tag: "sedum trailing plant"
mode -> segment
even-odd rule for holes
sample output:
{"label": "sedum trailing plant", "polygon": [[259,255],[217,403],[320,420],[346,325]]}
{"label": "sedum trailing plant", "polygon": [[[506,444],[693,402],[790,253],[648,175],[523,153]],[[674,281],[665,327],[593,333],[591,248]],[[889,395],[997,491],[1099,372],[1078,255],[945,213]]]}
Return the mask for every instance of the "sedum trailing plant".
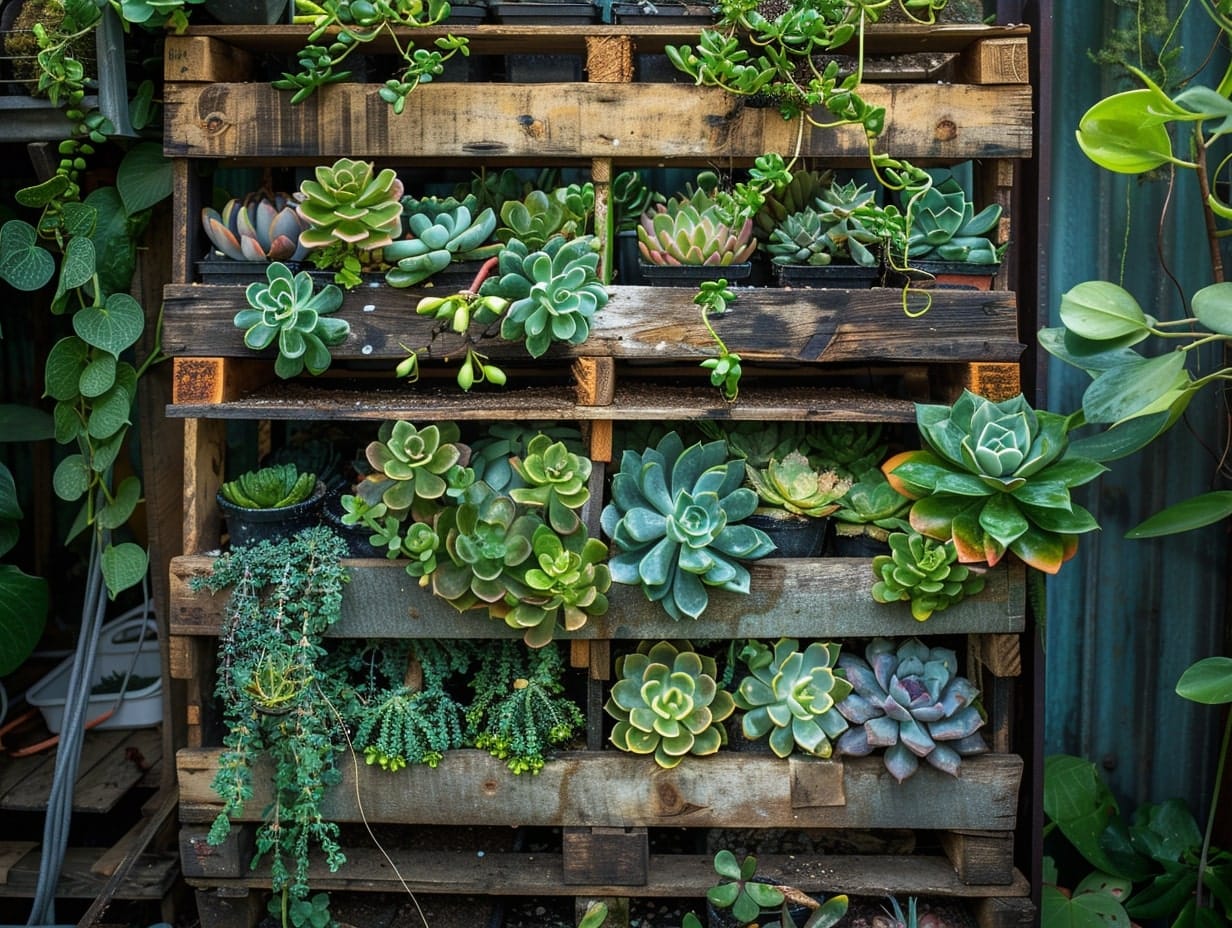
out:
{"label": "sedum trailing plant", "polygon": [[900,783],[916,773],[921,759],[944,772],[956,777],[963,757],[988,751],[979,731],[985,720],[977,705],[978,690],[968,679],[957,675],[957,656],[953,650],[928,646],[915,637],[901,642],[876,637],[865,647],[864,658],[844,653],[837,660],[853,690],[838,705],[838,710],[852,725],[836,742],[839,753],[861,757],[882,748],[885,767]]}
{"label": "sedum trailing plant", "polygon": [[829,758],[833,751],[833,743],[849,725],[835,706],[851,692],[851,685],[836,671],[840,645],[832,643],[813,642],[801,651],[797,639],[781,638],[771,647],[759,641],[748,641],[738,655],[750,671],[738,684],[733,698],[738,709],[744,710],[741,719],[742,731],[751,741],[765,737],[771,749],[778,757],[787,757],[796,749],[816,757]]}
{"label": "sedum trailing plant", "polygon": [[932,614],[981,591],[986,583],[983,574],[957,562],[957,552],[952,542],[935,541],[913,532],[893,532],[888,538],[891,554],[874,556],[872,566],[876,581],[872,589],[873,600],[885,604],[902,601],[909,602],[912,616],[918,621],[926,621]]}
{"label": "sedum trailing plant", "polygon": [[273,261],[266,269],[266,282],[251,282],[245,291],[249,307],[238,312],[233,320],[236,327],[244,330],[244,343],[250,349],[263,350],[277,343],[278,356],[274,368],[277,375],[285,379],[294,377],[306,370],[313,375],[319,375],[329,368],[332,358],[329,348],[344,342],[351,330],[348,321],[329,316],[342,305],[342,292],[332,284],[328,284],[318,292],[314,292],[314,284],[308,271],[293,272],[281,261]]}
{"label": "sedum trailing plant", "polygon": [[637,651],[616,658],[617,681],[612,687],[604,710],[616,720],[609,739],[619,749],[633,753],[653,755],[658,766],[669,769],[678,765],[686,755],[704,756],[716,753],[727,740],[723,723],[735,709],[733,695],[718,686],[716,663],[713,658],[693,652],[690,644],[661,641],[655,644],[643,642]]}
{"label": "sedum trailing plant", "polygon": [[611,501],[602,509],[601,525],[617,551],[609,563],[613,582],[640,585],[650,601],[659,602],[674,619],[698,618],[709,603],[708,588],[748,593],[750,576],[742,561],[763,557],[775,547],[762,530],[740,523],[757,508],[757,493],[743,485],[745,469],[742,460],[730,457],[725,441],[698,443],[686,448],[677,431],[667,433],[655,447],[640,452],[625,450],[611,486]]}
{"label": "sedum trailing plant", "polygon": [[951,406],[917,404],[917,422],[924,449],[896,454],[882,466],[894,489],[913,499],[909,520],[913,529],[937,541],[953,541],[960,563],[996,565],[1008,551],[1030,566],[1052,574],[1077,550],[1078,536],[1099,527],[1089,512],[1071,500],[1071,490],[1092,480],[1106,469],[1103,465],[1068,451],[1068,419],[1055,413],[1034,410],[1021,395],[997,403],[967,391]]}
{"label": "sedum trailing plant", "polygon": [[217,252],[233,260],[260,262],[281,261],[301,261],[307,254],[307,248],[301,244],[300,237],[304,226],[290,194],[263,190],[228,200],[220,211],[212,207],[203,207],[201,215],[204,231]]}

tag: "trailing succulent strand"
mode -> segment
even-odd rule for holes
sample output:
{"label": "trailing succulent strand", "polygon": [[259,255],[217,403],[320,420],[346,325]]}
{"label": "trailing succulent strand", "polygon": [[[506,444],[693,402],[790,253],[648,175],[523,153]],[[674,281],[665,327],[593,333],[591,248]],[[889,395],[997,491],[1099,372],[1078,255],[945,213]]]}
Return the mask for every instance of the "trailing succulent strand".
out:
{"label": "trailing succulent strand", "polygon": [[884,766],[900,783],[916,773],[921,758],[943,772],[957,776],[963,757],[988,751],[978,731],[986,721],[977,705],[978,691],[970,681],[957,675],[957,658],[953,649],[929,647],[916,638],[899,642],[877,637],[866,646],[864,659],[844,652],[837,662],[854,690],[838,703],[838,710],[853,726],[838,739],[837,748],[841,754],[863,756],[884,748]]}
{"label": "trailing succulent strand", "polygon": [[698,618],[709,603],[708,588],[748,593],[750,578],[742,560],[761,558],[774,550],[774,544],[762,530],[740,523],[757,507],[757,494],[744,484],[745,468],[742,460],[730,457],[725,441],[716,441],[685,446],[675,431],[667,433],[656,446],[641,452],[623,451],[619,472],[611,480],[611,501],[602,509],[601,525],[617,551],[609,563],[613,582],[641,586],[650,601],[659,602],[672,618]]}
{"label": "trailing succulent strand", "polygon": [[616,658],[617,681],[612,688],[604,710],[617,720],[609,738],[616,747],[636,754],[650,754],[661,767],[674,768],[688,755],[704,756],[716,753],[727,740],[723,723],[735,709],[733,695],[718,686],[715,659],[692,652],[690,643],[661,641],[655,644],[643,642],[637,651]]}
{"label": "trailing succulent strand", "polygon": [[986,583],[982,573],[957,563],[957,552],[952,542],[937,542],[912,531],[891,533],[888,538],[891,554],[874,556],[872,566],[876,581],[872,589],[873,599],[879,603],[910,602],[912,616],[918,621],[926,621],[932,614],[981,591]]}
{"label": "trailing succulent strand", "polygon": [[840,646],[832,643],[812,642],[802,652],[796,639],[780,638],[772,648],[760,642],[749,641],[739,655],[749,668],[749,674],[741,680],[734,694],[735,705],[744,711],[741,722],[744,735],[753,741],[766,736],[771,749],[778,757],[787,757],[796,747],[805,753],[824,758],[830,757],[833,751],[832,740],[838,738],[849,726],[835,705],[851,692],[851,685],[836,672]]}

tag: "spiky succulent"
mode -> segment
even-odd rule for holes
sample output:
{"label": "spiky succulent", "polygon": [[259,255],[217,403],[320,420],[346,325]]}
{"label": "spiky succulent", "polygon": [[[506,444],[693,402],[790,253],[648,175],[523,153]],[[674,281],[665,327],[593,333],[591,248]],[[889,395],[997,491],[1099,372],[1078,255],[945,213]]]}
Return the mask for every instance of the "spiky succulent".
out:
{"label": "spiky succulent", "polygon": [[816,205],[788,215],[771,233],[764,247],[775,264],[826,266],[834,262],[853,263],[862,267],[875,267],[880,259],[871,247],[879,243],[880,239],[877,233],[865,227],[856,209],[872,202],[872,192],[865,194],[862,187],[835,184],[823,191]]}
{"label": "spiky succulent", "polygon": [[522,586],[516,591],[507,594],[505,604],[511,607],[504,617],[507,626],[524,631],[524,643],[533,648],[541,647],[551,641],[559,623],[567,631],[576,631],[584,626],[589,617],[606,613],[608,606],[606,594],[610,586],[610,574],[606,563],[607,547],[602,541],[588,537],[583,526],[573,533],[560,535],[549,526],[542,524],[535,529],[531,539],[532,554],[519,578]]}
{"label": "spiky succulent", "polygon": [[910,231],[907,244],[909,257],[918,260],[936,260],[988,265],[998,265],[1003,249],[989,238],[1000,218],[1002,210],[998,204],[989,204],[978,215],[960,183],[951,176],[929,187],[911,199],[907,212]]}
{"label": "spiky succulent", "polygon": [[523,456],[512,457],[510,463],[524,485],[510,490],[509,495],[519,504],[536,508],[543,513],[544,518],[556,531],[567,534],[576,531],[580,524],[578,511],[590,498],[588,483],[593,466],[588,456],[570,451],[564,441],[553,441],[547,434],[540,434],[529,440]]}
{"label": "spiky succulent", "polygon": [[418,284],[457,261],[480,260],[499,253],[499,245],[486,245],[496,227],[495,213],[488,207],[474,216],[468,206],[460,204],[450,209],[429,213],[415,213],[405,217],[408,236],[383,247],[382,259],[393,266],[386,271],[385,279],[392,287],[403,288]]}
{"label": "spiky succulent", "polygon": [[362,480],[356,489],[356,494],[370,505],[383,503],[390,515],[400,518],[411,512],[419,521],[429,521],[446,493],[450,471],[457,465],[465,466],[470,450],[458,441],[460,432],[457,425],[449,421],[420,428],[405,420],[382,422],[377,438],[365,448],[365,456],[373,471]]}
{"label": "spiky succulent", "polygon": [[768,506],[782,508],[790,512],[817,518],[827,516],[838,508],[840,499],[850,487],[850,481],[829,470],[817,470],[803,453],[793,450],[779,460],[772,458],[764,469],[746,465],[747,480],[761,501]]}
{"label": "spiky succulent", "polygon": [[752,741],[766,736],[771,749],[778,757],[786,757],[796,748],[811,755],[828,758],[833,752],[832,741],[848,728],[848,722],[836,711],[836,703],[850,693],[851,685],[835,672],[840,645],[831,643],[812,642],[801,652],[797,639],[781,638],[771,648],[763,643],[750,640],[739,656],[749,666],[749,674],[741,680],[734,695],[736,706],[744,711],[741,721],[744,735]]}
{"label": "spiky succulent", "polygon": [[966,391],[953,406],[917,404],[917,422],[924,449],[897,454],[882,466],[893,487],[915,500],[910,511],[910,524],[917,532],[939,541],[953,540],[960,562],[996,565],[1008,550],[1039,570],[1054,574],[1077,549],[1078,535],[1099,528],[1092,515],[1071,500],[1071,490],[1093,479],[1107,469],[1100,463],[1068,453],[1067,418],[1058,414],[1033,410],[1022,395],[998,403]]}
{"label": "spiky succulent", "polygon": [[934,613],[982,590],[986,582],[983,574],[957,563],[957,553],[951,542],[937,542],[914,532],[896,532],[888,536],[891,554],[874,556],[872,568],[877,580],[872,589],[872,597],[879,603],[910,601],[912,616],[918,621],[925,621]]}
{"label": "spiky succulent", "polygon": [[817,211],[812,208],[807,208],[784,218],[770,233],[763,247],[773,263],[783,265],[829,266],[835,257],[831,242],[826,239],[826,227]]}
{"label": "spiky succulent", "polygon": [[501,337],[510,341],[523,341],[531,357],[540,358],[555,341],[579,346],[588,338],[592,319],[608,302],[609,293],[597,275],[599,256],[593,235],[571,239],[555,235],[536,251],[520,240],[510,240],[500,252],[498,277],[489,278],[480,289],[480,294],[498,296],[509,301],[500,328]]}
{"label": "spiky succulent", "polygon": [[305,270],[294,274],[284,263],[275,261],[266,268],[266,281],[249,283],[245,293],[249,307],[238,312],[234,318],[234,325],[244,330],[244,344],[251,349],[262,350],[277,342],[278,356],[275,362],[275,373],[282,378],[291,378],[306,370],[316,376],[328,369],[332,360],[329,347],[342,343],[350,333],[347,320],[328,317],[342,305],[342,291],[331,283],[315,293],[311,276]]}
{"label": "spiky succulent", "polygon": [[303,181],[296,196],[298,214],[308,225],[301,236],[301,242],[308,250],[340,245],[352,252],[368,252],[388,245],[401,234],[401,222],[403,186],[393,170],[386,168],[375,174],[373,163],[341,158],[331,166],[317,166],[313,178]]}
{"label": "spiky succulent", "polygon": [[930,648],[915,637],[898,643],[886,638],[875,638],[866,646],[864,658],[844,653],[837,662],[854,690],[838,703],[838,710],[853,726],[839,738],[836,747],[841,754],[865,756],[882,747],[885,767],[901,783],[917,771],[921,758],[943,772],[956,776],[963,757],[986,752],[987,746],[978,732],[985,720],[975,703],[979,693],[971,681],[957,675],[957,657],[953,650],[941,647]]}
{"label": "spiky succulent", "polygon": [[693,201],[676,198],[663,204],[655,204],[643,214],[637,228],[639,251],[645,262],[660,265],[704,265],[725,266],[749,260],[758,243],[752,236],[752,218],[734,216],[714,202],[700,209]]}
{"label": "spiky succulent", "polygon": [[201,216],[204,230],[214,247],[228,258],[244,261],[299,261],[308,252],[299,239],[304,225],[289,194],[262,190],[229,200],[220,211],[210,207],[203,208]]}
{"label": "spiky succulent", "polygon": [[757,493],[743,485],[745,468],[742,460],[730,458],[725,441],[698,443],[685,448],[678,432],[668,432],[655,447],[641,452],[623,451],[619,472],[612,478],[611,501],[600,514],[602,527],[618,551],[609,561],[613,582],[641,585],[649,600],[660,603],[672,618],[697,618],[707,607],[709,586],[747,594],[751,577],[741,560],[764,557],[775,548],[763,531],[741,523],[757,506]]}
{"label": "spiky succulent", "polygon": [[639,651],[616,658],[616,673],[619,678],[612,688],[604,708],[616,721],[609,738],[616,747],[636,754],[652,754],[662,768],[676,767],[687,754],[702,756],[716,753],[727,739],[722,722],[734,711],[735,705],[732,695],[718,686],[715,659],[693,652],[686,641],[680,647],[666,640],[653,645],[644,642]]}
{"label": "spiky succulent", "polygon": [[313,494],[317,484],[317,476],[309,472],[300,472],[294,463],[272,465],[243,473],[236,478],[221,485],[221,494],[230,502],[237,506],[250,509],[269,509],[286,507],[306,500]]}
{"label": "spiky succulent", "polygon": [[832,514],[837,534],[851,536],[864,534],[881,541],[886,541],[892,531],[906,531],[910,528],[907,518],[912,500],[898,492],[889,482],[879,468],[873,467],[861,475],[850,487],[839,502],[839,508]]}

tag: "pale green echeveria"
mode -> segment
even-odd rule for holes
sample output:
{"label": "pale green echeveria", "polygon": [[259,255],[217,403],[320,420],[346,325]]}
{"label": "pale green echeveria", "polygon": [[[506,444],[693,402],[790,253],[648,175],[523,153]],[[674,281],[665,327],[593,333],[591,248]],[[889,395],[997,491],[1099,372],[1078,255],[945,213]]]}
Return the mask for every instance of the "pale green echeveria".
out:
{"label": "pale green echeveria", "polygon": [[514,593],[507,593],[506,604],[512,607],[503,617],[508,626],[523,631],[523,640],[530,647],[542,647],[552,640],[559,626],[567,632],[577,631],[585,625],[588,617],[606,613],[608,606],[606,593],[610,587],[610,574],[605,563],[608,551],[602,541],[587,537],[585,530],[561,536],[544,523],[536,528],[532,537],[532,555],[521,577],[522,588]]}
{"label": "pale green echeveria", "polygon": [[455,262],[485,259],[499,253],[499,244],[485,244],[492,236],[496,226],[495,214],[490,207],[473,216],[468,206],[459,204],[451,209],[429,214],[412,214],[406,218],[407,236],[382,248],[382,260],[393,265],[385,274],[386,282],[397,288],[409,287],[422,282]]}
{"label": "pale green echeveria", "polygon": [[250,308],[239,311],[233,319],[235,326],[244,330],[244,345],[255,350],[264,350],[277,340],[279,353],[274,370],[282,378],[294,377],[304,370],[316,376],[328,369],[332,360],[329,347],[343,343],[351,330],[346,319],[329,318],[343,303],[342,290],[330,283],[315,293],[311,276],[305,270],[295,274],[282,262],[272,262],[266,269],[267,281],[249,283],[245,294]]}
{"label": "pale green echeveria", "polygon": [[688,755],[704,756],[716,753],[727,740],[722,722],[734,712],[735,704],[731,694],[718,686],[715,659],[692,652],[686,642],[681,650],[671,642],[661,641],[645,650],[618,657],[616,664],[617,681],[612,688],[604,708],[616,721],[609,739],[616,747],[632,753],[652,755],[661,768],[674,768]]}
{"label": "pale green echeveria", "polygon": [[914,531],[891,533],[888,538],[891,554],[873,557],[872,569],[877,579],[872,590],[873,600],[884,604],[902,601],[910,602],[912,616],[918,621],[925,621],[934,613],[981,591],[985,584],[984,576],[957,562],[957,551],[951,541],[942,542],[929,539]]}
{"label": "pale green echeveria", "polygon": [[395,516],[412,512],[419,521],[429,521],[447,491],[450,472],[457,465],[465,466],[470,450],[458,442],[460,432],[457,425],[451,422],[430,425],[420,428],[405,419],[383,423],[378,433],[378,438],[366,447],[365,456],[373,471],[360,484],[355,493],[371,505],[381,501]]}
{"label": "pale green echeveria", "polygon": [[590,497],[588,485],[593,466],[588,456],[571,451],[564,441],[553,441],[551,437],[542,433],[529,440],[524,456],[511,457],[510,464],[521,479],[523,486],[510,489],[509,494],[517,503],[539,509],[553,529],[563,534],[570,534],[576,531],[580,524],[578,512]]}
{"label": "pale green echeveria", "polygon": [[758,500],[756,493],[744,485],[744,461],[730,458],[725,441],[698,443],[685,448],[677,432],[666,433],[657,446],[640,453],[628,449],[622,454],[620,470],[612,479],[611,500],[601,513],[601,525],[617,551],[609,563],[614,582],[641,586],[650,601],[659,602],[674,619],[699,617],[709,603],[709,587],[744,593],[749,591],[750,576],[742,561],[763,557],[775,549],[766,533],[740,522],[755,510]]}
{"label": "pale green echeveria", "polygon": [[829,758],[833,751],[832,739],[838,738],[849,726],[836,707],[836,703],[850,693],[851,685],[835,672],[840,646],[833,643],[812,642],[802,652],[796,639],[780,638],[772,649],[759,642],[751,642],[741,654],[751,672],[741,680],[734,695],[736,706],[744,711],[741,721],[744,735],[753,741],[766,736],[771,749],[778,757],[786,757],[796,749],[817,757]]}
{"label": "pale green echeveria", "polygon": [[540,249],[554,236],[561,232],[569,217],[563,198],[541,190],[533,190],[528,192],[522,200],[509,200],[500,205],[501,224],[494,234],[499,241],[506,244],[516,240],[521,242],[529,249]]}
{"label": "pale green echeveria", "polygon": [[299,215],[309,225],[300,236],[305,248],[314,249],[341,243],[359,251],[369,251],[389,245],[401,234],[401,222],[403,185],[391,168],[375,173],[373,163],[341,158],[331,166],[317,166],[313,178],[303,181],[297,195]]}
{"label": "pale green echeveria", "polygon": [[948,177],[912,199],[908,209],[909,229],[907,256],[911,258],[988,265],[999,263],[1001,250],[989,237],[999,222],[1002,210],[998,204],[991,204],[976,214],[962,187],[954,177]]}
{"label": "pale green echeveria", "polygon": [[889,482],[901,493],[915,500],[908,518],[913,529],[938,541],[953,540],[960,562],[996,565],[1008,550],[1031,566],[1054,574],[1076,551],[1078,535],[1099,528],[1090,512],[1072,501],[1071,490],[1092,480],[1106,469],[1100,463],[1069,453],[1067,417],[1032,409],[1021,394],[998,403],[966,391],[952,407],[917,404],[917,423],[925,448],[896,455],[882,465]]}
{"label": "pale green echeveria", "polygon": [[837,661],[853,689],[836,707],[852,726],[839,737],[836,747],[840,754],[864,756],[882,748],[885,767],[900,783],[916,773],[921,759],[944,772],[957,777],[963,757],[986,752],[989,748],[977,732],[986,722],[977,705],[978,689],[967,679],[957,675],[957,656],[952,649],[928,646],[915,637],[899,643],[885,638],[874,638],[865,649],[865,658],[843,653]]}
{"label": "pale green echeveria", "polygon": [[499,276],[489,279],[480,289],[481,294],[499,296],[509,301],[500,329],[501,338],[511,341],[523,341],[531,357],[540,358],[554,342],[579,345],[588,338],[593,317],[608,303],[609,292],[597,276],[599,257],[596,240],[592,235],[569,239],[554,235],[537,251],[530,251],[527,245],[519,240],[510,241],[500,253]]}

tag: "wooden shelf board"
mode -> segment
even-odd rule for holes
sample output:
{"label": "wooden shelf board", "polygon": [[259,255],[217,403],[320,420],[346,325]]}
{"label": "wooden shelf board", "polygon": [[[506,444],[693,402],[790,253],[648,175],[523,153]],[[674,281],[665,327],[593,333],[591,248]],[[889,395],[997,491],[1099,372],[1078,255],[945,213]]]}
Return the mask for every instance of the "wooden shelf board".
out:
{"label": "wooden shelf board", "polygon": [[[426,851],[389,850],[394,866],[376,849],[369,847],[345,847],[347,862],[336,874],[317,862],[309,873],[314,890],[399,891],[399,872],[412,892],[505,895],[635,896],[642,898],[702,897],[715,880],[712,856],[651,854],[648,883],[634,887],[619,885],[564,885],[560,855],[552,853],[517,853],[434,850]],[[1028,896],[1030,889],[1024,876],[1016,870],[1009,885],[967,885],[958,879],[950,862],[941,856],[798,855],[758,855],[758,873],[772,875],[805,892],[847,893],[852,895],[947,896],[965,898]],[[187,883],[198,888],[246,886],[257,889],[269,885],[268,870],[264,867],[242,878],[188,878]]]}
{"label": "wooden shelf board", "polygon": [[[786,634],[807,638],[830,638],[905,635],[920,630],[906,603],[878,605],[867,592],[874,580],[869,558],[822,558],[818,559],[765,559],[750,565],[751,589],[748,595],[712,590],[709,607],[700,619],[687,623],[687,635],[697,638],[774,638]],[[418,585],[397,562],[373,560],[349,561],[351,580],[343,596],[342,617],[328,634],[337,637],[491,638],[518,637],[520,633],[488,618],[481,612],[462,613]],[[1025,627],[1025,577],[1021,564],[989,570],[985,591],[936,613],[924,628],[930,635],[1018,633]],[[580,631],[562,636],[562,640],[672,638],[684,633],[686,627],[667,616],[658,604],[649,603],[640,589],[613,583],[608,614],[591,618]],[[190,577],[208,572],[213,559],[208,556],[174,557],[171,568],[171,633],[179,635],[217,635],[225,596],[190,590]]]}
{"label": "wooden shelf board", "polygon": [[[142,854],[136,861],[114,894],[114,898],[122,900],[161,900],[167,895],[180,872],[178,856],[165,854]],[[95,899],[107,886],[110,876],[94,871],[98,861],[109,852],[110,848],[70,847],[66,852],[60,878],[56,888],[56,898]],[[0,897],[34,898],[39,876],[41,849],[35,848],[24,855],[7,870],[6,879],[0,882]],[[4,846],[0,845],[0,856]]]}

